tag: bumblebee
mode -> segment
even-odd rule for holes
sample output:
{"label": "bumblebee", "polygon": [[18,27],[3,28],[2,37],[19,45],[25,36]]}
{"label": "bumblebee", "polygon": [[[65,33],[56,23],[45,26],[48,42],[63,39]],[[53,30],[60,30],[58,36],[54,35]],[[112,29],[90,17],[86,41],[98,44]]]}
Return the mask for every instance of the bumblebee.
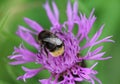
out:
{"label": "bumblebee", "polygon": [[45,30],[41,31],[38,35],[38,41],[41,46],[41,49],[44,49],[45,52],[48,56],[48,50],[50,53],[53,57],[57,57],[63,54],[64,52],[64,45],[63,41],[54,34],[49,31]]}

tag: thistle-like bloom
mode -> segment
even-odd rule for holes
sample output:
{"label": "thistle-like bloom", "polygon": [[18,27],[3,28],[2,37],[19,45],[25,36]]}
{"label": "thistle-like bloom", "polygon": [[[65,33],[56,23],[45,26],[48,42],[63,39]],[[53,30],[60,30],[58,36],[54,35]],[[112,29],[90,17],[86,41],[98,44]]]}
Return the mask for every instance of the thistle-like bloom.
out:
{"label": "thistle-like bloom", "polygon": [[[45,84],[74,84],[77,82],[87,81],[93,83],[91,84],[95,84],[94,80],[95,80],[100,84],[102,84],[100,80],[94,76],[98,73],[95,69],[94,71],[93,68],[98,64],[96,63],[90,67],[86,67],[84,61],[91,60],[105,60],[110,58],[112,57],[108,57],[104,58],[102,56],[106,53],[101,51],[103,47],[104,46],[100,46],[94,50],[91,51],[91,48],[98,44],[105,42],[113,42],[113,40],[110,40],[111,36],[106,37],[100,40],[97,39],[100,37],[104,26],[101,26],[99,30],[94,34],[92,38],[88,38],[90,37],[88,35],[96,19],[96,18],[93,14],[94,10],[93,10],[88,19],[85,15],[81,14],[78,13],[78,5],[76,0],[73,5],[74,6],[71,5],[70,0],[68,0],[66,13],[68,18],[64,23],[60,23],[59,20],[59,12],[57,7],[55,3],[53,1],[52,3],[53,11],[50,7],[49,3],[47,1],[44,6],[48,17],[52,25],[50,29],[50,33],[51,32],[54,34],[64,42],[64,53],[61,55],[57,57],[53,57],[48,51],[48,55],[46,56],[44,49],[41,49],[40,45],[37,41],[35,37],[43,30],[42,26],[41,26],[36,22],[30,19],[26,18],[24,18],[25,21],[34,31],[28,29],[22,26],[19,26],[18,31],[16,32],[18,36],[19,36],[28,43],[32,46],[35,47],[36,50],[38,50],[38,53],[36,53],[32,52],[25,48],[25,47],[22,43],[17,49],[15,46],[13,54],[8,58],[15,60],[9,64],[16,65],[33,62],[43,65],[40,68],[36,69],[29,69],[25,67],[22,67],[22,68],[25,72],[25,74],[16,78],[19,80],[23,79],[22,80],[26,81],[27,78],[31,78],[37,74],[42,70],[48,70],[51,74],[51,76],[47,79],[43,79],[39,80],[40,83]],[[78,31],[76,35],[72,32],[74,28],[75,25],[78,25]],[[85,55],[81,56],[82,52],[87,48],[88,50]],[[83,40],[85,41],[86,39],[86,43],[84,45],[80,46],[79,46]],[[53,79],[54,77],[54,81]]]}

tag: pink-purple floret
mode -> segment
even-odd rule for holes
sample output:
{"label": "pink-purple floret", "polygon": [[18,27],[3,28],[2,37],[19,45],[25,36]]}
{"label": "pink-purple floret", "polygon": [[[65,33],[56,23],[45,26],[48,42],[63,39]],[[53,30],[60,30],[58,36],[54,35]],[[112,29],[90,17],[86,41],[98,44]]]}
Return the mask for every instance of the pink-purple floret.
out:
{"label": "pink-purple floret", "polygon": [[[22,43],[17,49],[15,46],[13,54],[9,57],[9,59],[13,59],[14,61],[9,63],[12,65],[16,65],[33,62],[37,63],[42,65],[43,66],[37,69],[29,69],[25,67],[22,66],[22,68],[25,72],[25,74],[16,78],[19,80],[23,79],[22,80],[26,81],[27,78],[31,78],[36,75],[42,70],[43,70],[47,69],[51,74],[51,76],[47,79],[43,79],[39,80],[40,83],[45,84],[76,84],[74,83],[78,82],[87,81],[92,83],[90,84],[95,84],[94,80],[95,80],[100,84],[102,84],[100,80],[95,77],[95,76],[97,73],[98,72],[92,69],[98,64],[96,63],[91,67],[89,68],[80,66],[80,63],[84,60],[105,60],[110,58],[112,57],[108,57],[104,58],[102,56],[106,53],[101,51],[103,47],[104,46],[101,46],[91,51],[91,48],[96,45],[105,42],[115,42],[112,40],[110,40],[111,36],[106,37],[100,40],[97,39],[101,36],[101,35],[104,25],[94,34],[92,38],[88,38],[90,37],[88,35],[96,19],[97,18],[93,15],[94,11],[94,8],[88,19],[85,15],[81,14],[78,13],[78,4],[77,0],[74,2],[73,6],[71,5],[70,0],[68,0],[67,8],[66,12],[67,16],[68,19],[63,23],[61,24],[59,21],[59,12],[57,7],[55,3],[53,1],[52,4],[53,9],[52,11],[48,2],[45,3],[44,7],[46,11],[48,17],[52,25],[50,29],[51,32],[56,34],[64,43],[65,50],[63,55],[62,55],[58,57],[52,57],[48,52],[48,56],[44,56],[46,55],[44,50],[40,51],[40,46],[36,40],[34,36],[37,36],[39,32],[41,32],[44,28],[41,26],[36,22],[30,19],[26,18],[24,18],[25,21],[34,31],[28,29],[22,26],[19,26],[18,31],[15,33],[32,46],[36,48],[37,51],[38,49],[38,53],[36,53],[32,52],[25,48],[25,47]],[[76,35],[73,34],[72,31],[74,27],[77,23],[78,27],[78,31]],[[87,53],[83,56],[78,56],[78,54],[81,54],[84,49],[86,49],[87,47],[88,49]],[[86,42],[83,46],[79,46],[79,45],[85,38]],[[61,77],[64,79],[60,81],[59,78]],[[54,78],[54,80],[51,79]]]}

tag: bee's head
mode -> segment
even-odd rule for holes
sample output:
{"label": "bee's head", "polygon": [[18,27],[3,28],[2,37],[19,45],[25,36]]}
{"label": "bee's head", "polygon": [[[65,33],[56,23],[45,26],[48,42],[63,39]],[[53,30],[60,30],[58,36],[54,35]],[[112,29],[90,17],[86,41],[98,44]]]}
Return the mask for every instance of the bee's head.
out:
{"label": "bee's head", "polygon": [[45,30],[41,31],[38,35],[38,39],[39,41],[45,39],[45,38],[49,38],[51,35],[51,33],[49,31]]}

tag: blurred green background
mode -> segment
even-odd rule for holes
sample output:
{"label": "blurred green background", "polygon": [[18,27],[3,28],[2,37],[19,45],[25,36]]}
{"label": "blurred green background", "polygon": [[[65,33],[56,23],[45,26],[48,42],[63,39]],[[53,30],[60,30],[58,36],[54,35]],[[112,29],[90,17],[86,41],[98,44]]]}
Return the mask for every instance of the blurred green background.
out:
{"label": "blurred green background", "polygon": [[[44,28],[49,28],[51,24],[50,23],[43,8],[43,4],[45,3],[45,0],[0,0],[0,84],[39,84],[38,81],[38,79],[46,78],[50,75],[49,74],[47,71],[43,71],[39,74],[31,79],[28,79],[26,83],[25,83],[22,81],[17,81],[16,78],[24,73],[22,69],[21,70],[21,65],[17,66],[12,66],[7,63],[11,61],[6,57],[12,54],[14,46],[19,46],[20,43],[24,41],[18,37],[15,33],[17,29],[18,25],[24,25],[25,27],[29,27],[24,23],[23,18],[26,17],[30,18],[36,21],[41,24]],[[119,38],[120,32],[120,0],[94,0],[78,0],[79,4],[79,11],[86,14],[88,17],[91,11],[93,7],[94,9],[95,7],[95,15],[97,18],[96,22],[95,23],[91,32],[94,33],[96,32],[101,25],[105,23],[105,27],[102,34],[101,38],[102,38],[109,35],[113,35],[113,38],[111,39],[115,40],[115,43],[108,43],[100,44],[105,46],[103,50],[107,52],[106,56],[112,56],[113,58],[109,60],[105,61],[99,61],[99,63],[97,67],[94,69],[99,71],[99,74],[97,75],[98,79],[99,77],[103,83],[104,84],[120,84],[120,66],[119,68],[120,60],[120,55],[119,57],[120,51],[119,52],[120,46],[120,36]],[[65,13],[67,0],[55,0],[56,4],[57,4],[60,11],[60,22],[63,22],[65,19],[66,21],[66,15]],[[32,64],[25,64],[25,66],[27,66],[30,68],[34,67],[36,68],[40,66],[38,65],[37,65],[30,63]],[[28,45],[24,42],[27,48],[31,49],[29,50],[34,50],[33,48]],[[72,0],[72,4],[73,2],[75,0]],[[89,84],[85,82],[84,84]]]}

